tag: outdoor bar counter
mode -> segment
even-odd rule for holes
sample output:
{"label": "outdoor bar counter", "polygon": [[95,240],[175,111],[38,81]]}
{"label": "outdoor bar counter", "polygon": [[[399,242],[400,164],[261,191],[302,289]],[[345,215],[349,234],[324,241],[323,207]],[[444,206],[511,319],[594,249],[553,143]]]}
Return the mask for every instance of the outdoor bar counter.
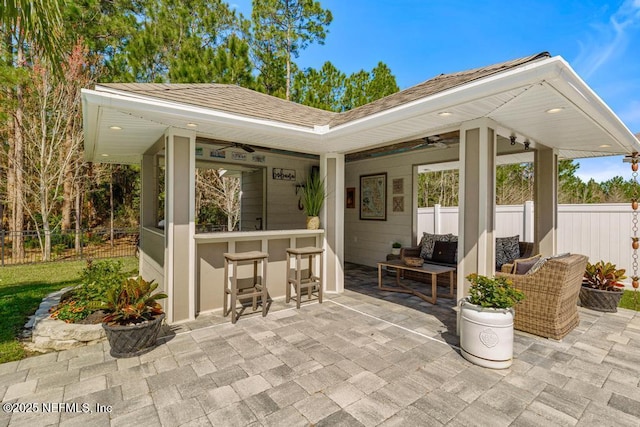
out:
{"label": "outdoor bar counter", "polygon": [[[225,232],[199,233],[194,236],[196,244],[196,254],[197,312],[201,313],[221,309],[223,304],[224,288],[224,259],[223,254],[227,252],[235,253],[253,251],[267,252],[269,254],[266,285],[271,299],[284,298],[286,287],[286,274],[287,248],[298,248],[310,246],[322,248],[324,237],[324,230],[314,230],[298,229],[296,230],[280,230]],[[244,265],[239,267],[239,278],[250,278],[253,273],[253,265]]]}

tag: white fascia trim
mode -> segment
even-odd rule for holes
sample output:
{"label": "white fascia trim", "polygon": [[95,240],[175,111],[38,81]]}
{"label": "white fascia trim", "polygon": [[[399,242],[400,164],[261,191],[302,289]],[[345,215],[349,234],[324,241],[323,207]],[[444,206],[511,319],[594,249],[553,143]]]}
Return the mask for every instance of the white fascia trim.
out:
{"label": "white fascia trim", "polygon": [[400,119],[407,119],[417,115],[434,113],[492,95],[520,88],[542,83],[555,90],[563,97],[568,100],[591,121],[612,137],[620,145],[622,152],[640,151],[640,144],[632,133],[615,114],[572,69],[562,57],[556,56],[484,78],[403,105],[333,128],[330,135],[331,139],[326,141],[330,150],[335,137],[343,138],[353,133],[366,131],[387,123],[392,123]]}
{"label": "white fascia trim", "polygon": [[629,129],[611,109],[584,81],[570,66],[563,58],[559,57],[559,61],[564,65],[555,80],[546,83],[570,101],[587,117],[612,137],[623,149],[633,151],[640,151],[640,143]]}
{"label": "white fascia trim", "polygon": [[526,87],[544,80],[558,75],[560,71],[559,65],[560,57],[554,57],[479,79],[399,106],[334,127],[331,131],[331,136],[337,133],[347,134],[353,132],[360,132],[370,127],[379,127],[381,120],[392,122],[400,118],[406,119],[415,115],[436,112],[485,97],[489,94],[498,94],[522,87]]}
{"label": "white fascia trim", "polygon": [[279,122],[245,117],[223,112],[145,97],[98,86],[99,91],[83,89],[83,99],[107,107],[135,110],[142,108],[146,111],[166,113],[191,119],[197,119],[234,126],[247,126],[269,132],[279,131],[290,136],[294,133],[307,141],[321,143],[313,150],[316,154],[324,152],[347,152],[344,138],[356,133],[366,131],[401,120],[424,114],[434,113],[482,98],[535,84],[554,81],[553,87],[564,97],[571,100],[578,96],[584,97],[585,103],[574,103],[578,109],[588,108],[585,104],[589,105],[586,117],[605,129],[615,139],[640,151],[640,144],[629,130],[612,111],[577,75],[562,57],[556,56],[482,78],[427,97],[423,98],[328,129],[325,125],[318,125],[313,128],[292,125]]}
{"label": "white fascia trim", "polygon": [[86,89],[81,89],[83,120],[83,130],[92,129],[92,132],[85,132],[84,145],[84,157],[86,161],[92,161],[95,151],[95,144],[97,140],[98,125],[93,128],[89,127],[91,123],[99,123],[98,108],[85,97]]}
{"label": "white fascia trim", "polygon": [[145,111],[163,113],[183,117],[187,120],[199,119],[210,122],[219,122],[237,126],[242,125],[257,128],[271,128],[311,135],[320,135],[321,132],[308,127],[292,125],[281,122],[252,118],[196,106],[161,100],[154,98],[146,97],[99,86],[95,86],[97,90],[85,90],[87,97],[97,104],[107,107],[131,110],[139,110],[142,106]]}

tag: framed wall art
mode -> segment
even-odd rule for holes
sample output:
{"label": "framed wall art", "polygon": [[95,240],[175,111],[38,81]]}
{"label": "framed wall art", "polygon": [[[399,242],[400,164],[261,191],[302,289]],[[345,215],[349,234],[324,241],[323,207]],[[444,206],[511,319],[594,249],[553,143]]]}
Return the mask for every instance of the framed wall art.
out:
{"label": "framed wall art", "polygon": [[404,196],[394,196],[392,201],[393,207],[393,212],[404,212]]}
{"label": "framed wall art", "polygon": [[356,207],[355,198],[355,187],[349,187],[347,188],[346,189],[346,208],[354,208]]}
{"label": "framed wall art", "polygon": [[363,175],[360,176],[360,220],[377,220],[386,221],[386,207],[387,203],[386,199],[387,195],[386,190],[387,173],[380,173],[379,174]]}
{"label": "framed wall art", "polygon": [[404,179],[402,178],[396,178],[398,179],[393,179],[392,182],[393,194],[403,194],[404,192]]}

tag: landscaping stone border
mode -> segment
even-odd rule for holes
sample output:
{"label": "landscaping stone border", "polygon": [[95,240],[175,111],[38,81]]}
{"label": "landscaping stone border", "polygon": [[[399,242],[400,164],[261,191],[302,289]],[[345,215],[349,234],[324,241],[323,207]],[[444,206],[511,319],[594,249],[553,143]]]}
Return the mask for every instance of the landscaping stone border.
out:
{"label": "landscaping stone border", "polygon": [[33,351],[41,352],[58,351],[97,343],[106,340],[106,334],[101,324],[91,325],[67,323],[63,321],[51,318],[49,312],[50,308],[58,304],[62,296],[74,287],[68,287],[50,294],[44,298],[35,314],[31,316],[25,326],[25,336],[31,335],[31,341],[25,344],[26,348]]}

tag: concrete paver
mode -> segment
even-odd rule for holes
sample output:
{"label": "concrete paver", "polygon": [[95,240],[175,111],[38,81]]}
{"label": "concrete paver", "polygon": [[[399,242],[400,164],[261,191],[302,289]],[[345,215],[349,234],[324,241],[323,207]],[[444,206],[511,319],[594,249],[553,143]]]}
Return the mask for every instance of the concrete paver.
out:
{"label": "concrete paver", "polygon": [[[347,265],[345,293],[327,296],[323,304],[305,302],[299,310],[275,300],[267,316],[244,314],[234,326],[218,314],[201,315],[196,321],[173,326],[155,349],[135,358],[113,359],[107,343],[38,356],[0,365],[0,400],[21,409],[19,403],[67,403],[56,410],[39,405],[40,413],[0,411],[0,426],[41,425],[142,426],[146,425],[305,426],[505,425],[640,425],[640,314],[625,309],[615,313],[600,313],[580,309],[581,325],[560,342],[517,332],[514,338],[514,364],[507,370],[495,371],[477,367],[461,357],[455,332],[455,301],[440,297],[435,306],[409,295],[378,291],[375,269]],[[73,402],[90,404],[90,412],[74,411]]]}

